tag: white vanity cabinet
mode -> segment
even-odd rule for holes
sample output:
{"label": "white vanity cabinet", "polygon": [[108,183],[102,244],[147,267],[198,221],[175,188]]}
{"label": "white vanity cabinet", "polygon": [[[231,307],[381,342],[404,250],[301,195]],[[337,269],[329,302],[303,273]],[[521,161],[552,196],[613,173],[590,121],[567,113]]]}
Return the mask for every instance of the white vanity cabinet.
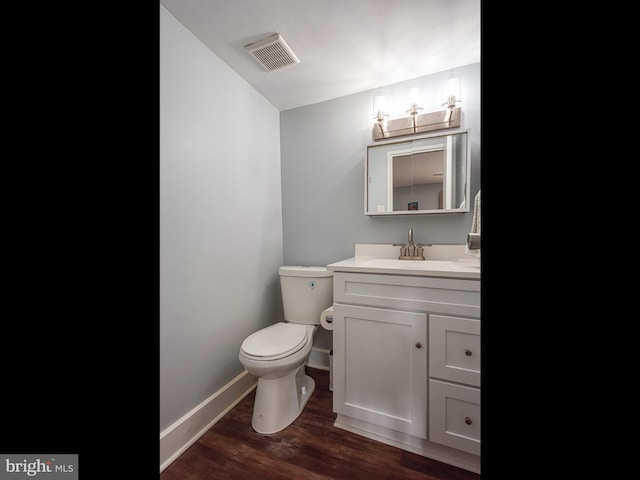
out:
{"label": "white vanity cabinet", "polygon": [[384,274],[341,271],[337,266],[334,270],[333,377],[333,408],[337,414],[335,426],[425,456],[472,471],[480,472],[480,278],[449,278],[441,276]]}

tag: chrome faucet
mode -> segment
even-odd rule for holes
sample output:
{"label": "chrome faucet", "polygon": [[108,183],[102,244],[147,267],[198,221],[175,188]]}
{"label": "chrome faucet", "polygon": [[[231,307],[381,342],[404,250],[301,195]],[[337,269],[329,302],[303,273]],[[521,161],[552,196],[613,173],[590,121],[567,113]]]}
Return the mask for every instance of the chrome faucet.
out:
{"label": "chrome faucet", "polygon": [[399,260],[425,260],[424,253],[424,246],[421,242],[414,246],[413,235],[413,231],[411,227],[408,230],[408,244],[403,243],[401,246]]}

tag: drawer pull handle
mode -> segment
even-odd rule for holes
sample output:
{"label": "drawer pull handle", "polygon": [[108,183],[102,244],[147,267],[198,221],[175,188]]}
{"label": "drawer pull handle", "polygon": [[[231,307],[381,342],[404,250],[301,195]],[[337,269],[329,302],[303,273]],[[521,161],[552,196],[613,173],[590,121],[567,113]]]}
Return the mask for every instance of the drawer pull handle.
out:
{"label": "drawer pull handle", "polygon": [[471,425],[472,423],[472,419],[471,421],[470,417],[465,417],[465,422],[467,425]]}
{"label": "drawer pull handle", "polygon": [[416,346],[418,349],[422,347],[422,346],[421,342],[416,342]]}
{"label": "drawer pull handle", "polygon": [[465,351],[465,355],[467,356],[471,356],[472,354],[471,350],[467,349]]}

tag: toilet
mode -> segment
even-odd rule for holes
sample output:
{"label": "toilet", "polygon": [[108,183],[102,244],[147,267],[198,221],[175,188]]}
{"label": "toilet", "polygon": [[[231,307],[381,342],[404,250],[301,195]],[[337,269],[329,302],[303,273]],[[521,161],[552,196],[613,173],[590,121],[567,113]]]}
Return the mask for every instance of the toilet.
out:
{"label": "toilet", "polygon": [[291,424],[301,413],[315,388],[315,381],[305,373],[305,366],[312,348],[314,334],[320,324],[321,311],[333,305],[333,273],[324,267],[280,266],[279,272],[285,321],[275,323],[249,335],[242,343],[239,354],[239,361],[249,373],[258,378],[252,417],[252,427],[256,432],[264,434],[276,433]]}

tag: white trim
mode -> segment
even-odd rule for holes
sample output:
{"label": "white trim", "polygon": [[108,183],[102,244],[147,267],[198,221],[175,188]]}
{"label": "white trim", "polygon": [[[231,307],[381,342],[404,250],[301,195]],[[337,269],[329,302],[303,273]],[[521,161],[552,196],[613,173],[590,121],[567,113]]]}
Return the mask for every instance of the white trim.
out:
{"label": "white trim", "polygon": [[195,442],[257,386],[257,379],[251,375],[245,370],[223,387],[160,433],[160,473],[166,468]]}

